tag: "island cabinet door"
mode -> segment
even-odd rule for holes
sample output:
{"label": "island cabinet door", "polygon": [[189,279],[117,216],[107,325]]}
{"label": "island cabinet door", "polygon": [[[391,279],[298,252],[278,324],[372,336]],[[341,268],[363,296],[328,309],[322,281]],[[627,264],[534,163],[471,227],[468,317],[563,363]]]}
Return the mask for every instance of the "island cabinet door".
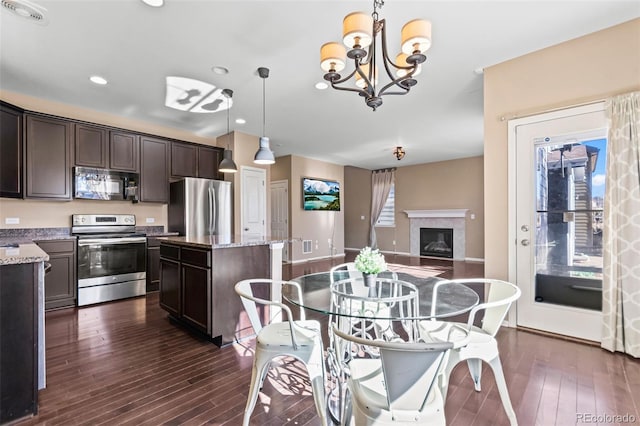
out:
{"label": "island cabinet door", "polygon": [[211,274],[210,269],[190,265],[182,263],[182,288],[183,292],[182,305],[182,318],[196,328],[205,333],[210,334],[210,310],[211,296],[210,292]]}
{"label": "island cabinet door", "polygon": [[160,306],[172,315],[177,318],[180,316],[180,286],[180,262],[167,259],[161,257],[160,262]]}

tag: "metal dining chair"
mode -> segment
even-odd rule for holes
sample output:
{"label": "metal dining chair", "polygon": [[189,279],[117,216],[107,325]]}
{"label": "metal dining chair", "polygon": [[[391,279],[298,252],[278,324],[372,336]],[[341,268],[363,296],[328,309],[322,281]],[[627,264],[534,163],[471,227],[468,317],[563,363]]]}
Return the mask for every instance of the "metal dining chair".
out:
{"label": "metal dining chair", "polygon": [[[236,293],[241,297],[244,308],[253,328],[257,335],[251,382],[247,403],[245,407],[243,422],[244,426],[249,425],[250,417],[255,407],[259,392],[266,377],[270,363],[274,358],[284,356],[293,357],[301,361],[306,367],[312,387],[313,396],[317,412],[323,425],[327,425],[325,398],[325,373],[323,347],[320,324],[317,320],[305,320],[304,308],[300,308],[299,319],[295,320],[289,307],[282,303],[261,298],[255,296],[254,290],[263,287],[261,294],[274,294],[273,290],[275,286],[292,286],[297,292],[297,296],[301,301],[302,293],[299,283],[289,281],[282,281],[267,279],[249,279],[238,282],[235,286]],[[286,318],[280,322],[272,322],[265,325],[258,311],[257,304],[266,305],[272,308],[279,308],[286,314]],[[265,285],[270,288],[264,290]]]}
{"label": "metal dining chair", "polygon": [[368,356],[376,358],[380,355],[374,347],[358,348],[342,344],[334,335],[333,331],[336,327],[350,335],[369,340],[394,341],[413,340],[417,334],[416,322],[415,318],[418,314],[418,289],[411,283],[392,279],[378,278],[373,288],[365,288],[362,278],[340,280],[331,284],[331,315],[329,321],[329,346],[327,352],[328,364],[332,380],[330,409],[341,422],[344,418],[347,377],[344,367],[352,359],[357,356],[360,349],[367,351]]}
{"label": "metal dining chair", "polygon": [[[484,302],[477,305],[470,311],[466,326],[470,331],[468,344],[450,352],[446,367],[443,372],[439,383],[446,399],[450,374],[454,367],[462,361],[467,361],[468,366],[476,391],[481,391],[481,383],[482,361],[486,362],[493,371],[496,383],[503,406],[512,426],[517,425],[517,419],[511,403],[501,363],[497,342],[495,336],[511,306],[521,295],[520,289],[512,283],[495,279],[476,278],[472,279],[442,280],[434,285],[432,305],[432,320],[422,321],[419,324],[421,338],[428,341],[440,341],[445,339],[454,323],[435,320],[438,295],[438,289],[450,283],[461,283],[481,286],[484,297]],[[480,313],[484,313],[480,327],[475,326],[476,316]]]}
{"label": "metal dining chair", "polygon": [[340,343],[349,347],[364,348],[357,353],[363,354],[370,353],[366,348],[375,349],[380,358],[362,357],[352,357],[343,366],[348,378],[349,399],[344,410],[344,424],[350,424],[352,414],[355,426],[370,425],[428,424],[445,426],[444,398],[437,383],[437,376],[445,365],[447,353],[452,349],[465,344],[466,336],[455,342],[408,342],[400,341],[388,342],[357,337],[334,326],[333,332]]}

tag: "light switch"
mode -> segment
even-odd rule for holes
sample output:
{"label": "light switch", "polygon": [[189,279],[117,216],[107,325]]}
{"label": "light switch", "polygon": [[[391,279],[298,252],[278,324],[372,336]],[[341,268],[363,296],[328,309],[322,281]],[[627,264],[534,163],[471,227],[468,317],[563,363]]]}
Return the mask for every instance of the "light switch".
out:
{"label": "light switch", "polygon": [[5,218],[5,224],[10,225],[16,225],[20,223],[20,219],[16,217],[9,217]]}
{"label": "light switch", "polygon": [[146,223],[155,223],[155,218],[151,217],[147,217],[146,219]]}
{"label": "light switch", "polygon": [[363,215],[361,215],[361,220],[365,220],[365,216]]}

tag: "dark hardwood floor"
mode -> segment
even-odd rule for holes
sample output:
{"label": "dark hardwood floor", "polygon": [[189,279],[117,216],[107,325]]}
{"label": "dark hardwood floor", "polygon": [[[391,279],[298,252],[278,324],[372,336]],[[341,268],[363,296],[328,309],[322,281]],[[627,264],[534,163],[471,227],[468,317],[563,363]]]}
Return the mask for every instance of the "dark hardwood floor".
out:
{"label": "dark hardwood floor", "polygon": [[[94,306],[50,312],[46,314],[47,388],[40,392],[40,409],[37,416],[16,422],[21,425],[37,424],[56,425],[197,425],[202,424],[241,425],[251,373],[253,339],[220,349],[172,324],[158,305],[158,293],[147,296]],[[511,397],[520,425],[563,425],[580,424],[579,415],[630,415],[640,422],[640,363],[628,356],[606,352],[598,347],[503,327],[498,336],[502,360]],[[254,425],[319,425],[304,367],[299,362],[283,360],[270,372],[251,420]],[[452,425],[508,425],[491,372],[485,369],[482,392],[475,392],[465,366],[461,364],[453,372],[446,405],[447,424]],[[386,261],[443,270],[440,276],[451,278],[483,276],[483,264],[388,256]],[[323,261],[284,266],[284,278],[328,269],[333,262]],[[596,420],[598,424],[618,424],[611,422]]]}

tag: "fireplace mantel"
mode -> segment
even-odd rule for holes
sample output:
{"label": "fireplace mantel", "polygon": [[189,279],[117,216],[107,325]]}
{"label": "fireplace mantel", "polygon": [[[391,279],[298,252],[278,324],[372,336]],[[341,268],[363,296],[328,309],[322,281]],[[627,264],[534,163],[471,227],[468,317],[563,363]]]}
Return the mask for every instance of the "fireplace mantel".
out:
{"label": "fireplace mantel", "polygon": [[414,219],[415,218],[465,218],[467,213],[468,209],[446,209],[442,210],[405,210],[404,212],[407,214],[408,218]]}

